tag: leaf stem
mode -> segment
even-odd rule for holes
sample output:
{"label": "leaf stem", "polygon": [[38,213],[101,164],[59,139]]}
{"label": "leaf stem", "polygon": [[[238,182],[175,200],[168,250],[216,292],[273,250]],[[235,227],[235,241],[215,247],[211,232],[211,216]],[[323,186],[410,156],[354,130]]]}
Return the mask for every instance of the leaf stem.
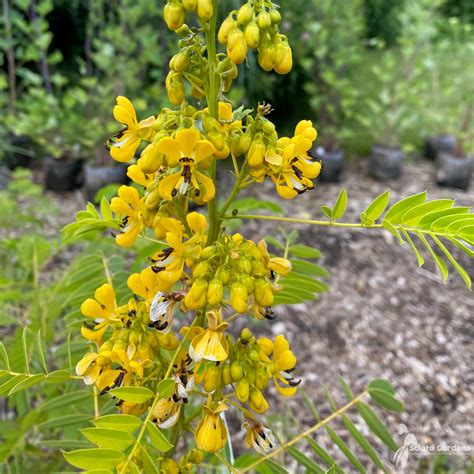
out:
{"label": "leaf stem", "polygon": [[240,470],[240,473],[244,473],[252,470],[262,463],[278,454],[299,441],[313,433],[313,432],[326,425],[331,421],[341,415],[359,402],[368,392],[367,389],[345,405],[334,412],[326,418],[320,421],[291,440],[265,455],[260,458],[253,463]]}

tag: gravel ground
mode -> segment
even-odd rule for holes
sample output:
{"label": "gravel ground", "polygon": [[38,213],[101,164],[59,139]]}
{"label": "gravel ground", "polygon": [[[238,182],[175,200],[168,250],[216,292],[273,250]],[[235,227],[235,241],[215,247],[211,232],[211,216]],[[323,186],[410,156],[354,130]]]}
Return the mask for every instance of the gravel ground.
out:
{"label": "gravel ground", "polygon": [[[443,283],[433,262],[427,256],[425,266],[418,268],[415,257],[407,246],[401,247],[389,232],[374,230],[350,230],[290,224],[299,230],[301,241],[324,251],[322,263],[331,273],[330,292],[322,295],[318,302],[278,308],[278,318],[271,329],[275,334],[284,333],[290,339],[298,356],[298,371],[304,380],[304,388],[319,407],[325,404],[322,389],[325,384],[334,393],[338,390],[336,377],[341,376],[348,380],[355,393],[361,392],[370,380],[377,377],[390,379],[407,410],[399,416],[384,415],[393,434],[397,434],[400,423],[404,423],[421,444],[437,445],[442,443],[470,447],[474,457],[474,317],[474,297],[453,269],[447,284]],[[287,216],[321,218],[320,205],[334,203],[342,186],[348,191],[349,202],[345,220],[357,222],[360,211],[389,186],[392,191],[391,202],[427,189],[431,198],[453,197],[461,205],[474,205],[474,190],[467,192],[437,187],[433,183],[432,163],[418,162],[406,166],[403,177],[395,182],[376,182],[365,175],[365,162],[349,167],[342,184],[319,184],[315,190],[289,202],[276,201],[287,209]],[[261,237],[271,233],[273,223],[252,221],[246,225],[247,232]],[[460,252],[453,251],[470,276],[474,278],[474,261]],[[424,455],[413,452],[405,472],[413,472]],[[275,200],[270,187],[260,194],[262,198]],[[301,414],[301,398],[289,403]],[[317,440],[327,443],[327,437],[319,435]],[[469,456],[465,454],[457,460],[467,460]],[[402,437],[396,435],[395,440],[401,442]]]}
{"label": "gravel ground", "polygon": [[[400,423],[404,423],[422,445],[445,444],[471,447],[471,457],[474,453],[474,371],[474,298],[453,269],[447,284],[442,282],[430,258],[420,270],[408,246],[401,247],[388,232],[372,230],[344,230],[291,224],[300,231],[300,241],[324,251],[322,263],[331,272],[330,293],[322,294],[319,302],[276,308],[278,318],[272,323],[264,323],[255,327],[256,332],[286,333],[298,357],[298,372],[303,378],[303,386],[323,416],[328,413],[323,394],[324,385],[329,388],[339,404],[344,402],[338,394],[337,377],[344,376],[356,393],[362,391],[370,380],[377,377],[390,379],[407,409],[400,415],[383,415],[398,443],[403,439],[397,435]],[[349,200],[345,220],[356,221],[361,210],[389,186],[392,190],[392,201],[428,189],[430,198],[455,197],[459,204],[474,206],[474,189],[468,192],[437,188],[433,183],[433,165],[424,161],[407,165],[400,180],[388,183],[377,182],[365,176],[366,163],[349,166],[342,184],[321,184],[313,191],[291,201],[279,200],[271,185],[256,189],[261,198],[273,200],[284,207],[291,217],[321,217],[320,205],[334,203],[342,186],[348,191]],[[77,193],[50,194],[61,209],[58,228],[70,221],[75,211],[84,207],[83,197]],[[287,402],[276,401],[272,411],[284,413],[288,406],[303,426],[310,426],[311,418],[300,396]],[[242,233],[257,238],[274,232],[274,223],[253,221],[246,223]],[[474,261],[459,252],[453,252],[469,273],[474,278]],[[412,453],[404,472],[414,472],[425,454]],[[319,431],[314,437],[325,446],[330,445],[327,435]],[[54,264],[63,264],[76,253],[70,251]],[[283,425],[290,426],[291,420],[282,414]],[[469,456],[465,454],[458,458],[451,457],[465,462]],[[337,460],[342,460],[338,452],[330,450]],[[296,473],[296,468],[290,463],[288,470]]]}

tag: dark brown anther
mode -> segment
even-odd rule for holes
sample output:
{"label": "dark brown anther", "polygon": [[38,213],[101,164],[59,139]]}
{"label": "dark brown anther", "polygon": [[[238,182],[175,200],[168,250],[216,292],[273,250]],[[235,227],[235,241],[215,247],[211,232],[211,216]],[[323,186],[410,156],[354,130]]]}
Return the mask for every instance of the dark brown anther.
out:
{"label": "dark brown anther", "polygon": [[296,381],[292,380],[290,380],[288,381],[290,386],[293,387],[297,386],[301,383],[301,379],[300,379]]}
{"label": "dark brown anther", "polygon": [[83,325],[87,328],[93,330],[95,327],[95,325],[91,323],[89,323],[85,321],[84,320]]}

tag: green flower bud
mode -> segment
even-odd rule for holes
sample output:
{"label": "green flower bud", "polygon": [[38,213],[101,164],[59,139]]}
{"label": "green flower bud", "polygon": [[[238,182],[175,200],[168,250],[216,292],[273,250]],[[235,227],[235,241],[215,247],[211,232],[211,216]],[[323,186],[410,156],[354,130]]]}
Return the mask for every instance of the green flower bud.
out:
{"label": "green flower bud", "polygon": [[260,30],[258,26],[255,22],[250,22],[246,27],[244,31],[244,34],[246,42],[248,47],[253,49],[257,47],[259,43],[260,37]]}
{"label": "green flower bud", "polygon": [[236,361],[231,364],[230,371],[231,376],[233,380],[237,382],[241,380],[243,376],[243,370],[242,365],[238,362]]}
{"label": "green flower bud", "polygon": [[222,382],[226,385],[233,383],[233,379],[231,373],[231,368],[227,363],[222,369]]}
{"label": "green flower bud", "polygon": [[237,382],[235,393],[237,398],[241,403],[245,403],[248,399],[249,397],[249,393],[250,389],[248,380],[244,379],[242,379]]}
{"label": "green flower bud", "polygon": [[243,328],[240,336],[243,341],[249,341],[251,340],[253,336],[251,332],[248,328]]}
{"label": "green flower bud", "polygon": [[164,11],[164,19],[167,24],[168,28],[174,31],[178,30],[184,24],[185,16],[185,11],[181,3],[177,1],[173,0],[165,6]]}
{"label": "green flower bud", "polygon": [[215,278],[210,281],[207,292],[207,298],[208,304],[213,305],[218,305],[221,301],[223,296],[224,290],[222,282],[217,278]]}
{"label": "green flower bud", "polygon": [[253,18],[254,13],[253,10],[252,6],[248,3],[243,5],[242,5],[238,12],[237,17],[237,22],[242,25],[249,23]]}
{"label": "green flower bud", "polygon": [[265,29],[270,27],[272,23],[271,18],[269,13],[265,11],[263,11],[258,14],[257,19],[257,24],[260,29]]}
{"label": "green flower bud", "polygon": [[192,274],[194,279],[195,278],[204,278],[210,273],[211,269],[211,268],[210,264],[206,261],[202,261],[198,263],[194,269]]}
{"label": "green flower bud", "polygon": [[221,368],[214,365],[211,365],[208,369],[207,367],[204,377],[204,390],[207,392],[211,392],[215,390],[220,386],[221,382]]}
{"label": "green flower bud", "polygon": [[280,23],[281,23],[282,18],[280,13],[278,10],[274,9],[273,9],[269,12],[272,24],[277,25]]}

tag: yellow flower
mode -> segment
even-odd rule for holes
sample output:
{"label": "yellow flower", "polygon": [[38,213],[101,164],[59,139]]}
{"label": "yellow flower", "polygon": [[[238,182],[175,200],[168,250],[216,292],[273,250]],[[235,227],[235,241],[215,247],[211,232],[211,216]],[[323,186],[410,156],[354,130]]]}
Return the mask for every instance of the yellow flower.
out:
{"label": "yellow flower", "polygon": [[312,180],[319,175],[321,168],[321,163],[313,160],[309,153],[312,143],[316,139],[317,133],[310,121],[301,121],[297,126],[295,130],[295,134],[293,138],[283,137],[278,140],[276,149],[267,149],[265,156],[265,160],[266,164],[270,170],[269,174],[276,186],[277,191],[280,196],[287,199],[293,198],[297,195],[314,188]]}
{"label": "yellow flower", "polygon": [[[273,345],[273,355],[272,357],[274,365],[274,373],[273,378],[275,386],[280,394],[284,396],[292,396],[296,393],[300,380],[295,381],[291,374],[296,364],[296,358],[289,348],[289,343],[283,335],[278,335],[275,339]],[[283,386],[278,383],[281,382]]]}
{"label": "yellow flower", "polygon": [[264,259],[264,263],[267,269],[276,273],[282,276],[286,276],[291,270],[291,263],[288,259],[279,257],[270,257],[266,243],[263,239],[258,243],[258,247],[262,254]]}
{"label": "yellow flower", "polygon": [[215,196],[215,189],[213,181],[200,170],[208,168],[211,162],[210,159],[215,151],[214,145],[207,140],[202,140],[199,131],[194,128],[180,130],[176,133],[175,138],[167,137],[161,139],[156,148],[158,152],[163,154],[167,157],[168,161],[179,163],[180,170],[165,177],[160,181],[159,188],[162,199],[171,200],[179,194],[186,195],[192,187],[194,189],[193,198],[199,204],[210,201]]}
{"label": "yellow flower", "polygon": [[228,323],[222,322],[222,318],[220,310],[214,310],[206,313],[208,321],[208,328],[198,335],[194,337],[191,343],[189,351],[192,358],[197,361],[204,359],[212,361],[222,361],[227,359],[229,350],[229,344],[223,332],[227,329]]}
{"label": "yellow flower", "polygon": [[98,354],[94,353],[88,353],[76,364],[76,374],[83,377],[83,380],[86,385],[93,385],[97,380],[99,376],[101,371],[101,367],[96,362],[97,357],[98,359]]}
{"label": "yellow flower", "polygon": [[142,121],[138,122],[135,110],[132,104],[128,98],[119,95],[116,100],[117,104],[113,109],[114,118],[125,126],[122,130],[115,135],[113,141],[109,141],[111,157],[117,161],[122,162],[127,162],[132,159],[142,139],[149,139],[152,132],[151,126],[155,119],[153,115]]}
{"label": "yellow flower", "polygon": [[245,421],[242,425],[242,428],[247,430],[246,437],[246,444],[248,448],[253,447],[259,454],[264,455],[270,451],[276,446],[276,442],[271,430],[258,422],[247,417]]}
{"label": "yellow flower", "polygon": [[205,405],[203,408],[203,415],[201,420],[195,431],[195,438],[197,447],[203,451],[213,453],[217,452],[227,444],[228,436],[227,428],[220,414],[228,408],[222,403],[215,408]]}
{"label": "yellow flower", "polygon": [[134,187],[122,186],[118,190],[118,197],[114,197],[111,202],[110,208],[115,213],[124,216],[121,225],[124,232],[116,236],[116,243],[121,246],[126,247],[133,245],[138,235],[144,228],[143,217],[141,214],[141,210],[143,206],[143,199],[141,199],[138,192]]}
{"label": "yellow flower", "polygon": [[104,284],[96,289],[94,295],[96,299],[89,298],[84,301],[81,306],[81,311],[85,316],[93,318],[99,322],[113,318],[115,316],[114,309],[116,308],[115,293],[113,287],[109,284]]}
{"label": "yellow flower", "polygon": [[[109,363],[103,367],[96,383],[98,388],[102,394],[107,392],[113,388],[124,386],[136,385],[138,379],[143,378],[144,370],[152,365],[152,360],[148,358],[143,358],[136,348],[135,344],[129,344],[126,351],[122,349],[116,349],[109,351],[105,351],[99,352],[99,356]],[[114,369],[112,368],[113,364],[120,368]]]}
{"label": "yellow flower", "polygon": [[153,421],[157,423],[158,427],[164,429],[170,428],[175,425],[178,421],[180,416],[181,410],[181,404],[174,401],[172,397],[168,399],[159,399],[153,410],[152,417]]}
{"label": "yellow flower", "polygon": [[138,165],[130,165],[127,170],[127,176],[134,182],[146,188],[152,183],[154,179],[154,173],[149,174],[144,172]]}
{"label": "yellow flower", "polygon": [[119,316],[116,307],[115,292],[111,285],[105,284],[95,290],[95,299],[89,298],[84,301],[81,306],[81,312],[86,316],[94,319],[94,324],[85,323],[81,328],[81,333],[85,339],[96,341],[100,341],[103,335],[107,330],[110,320],[117,320]]}
{"label": "yellow flower", "polygon": [[160,290],[157,278],[157,274],[149,267],[143,270],[139,273],[135,273],[129,276],[127,283],[128,287],[132,290],[134,294],[140,296],[146,301],[148,309],[158,291]]}
{"label": "yellow flower", "polygon": [[166,231],[165,237],[169,247],[161,250],[154,255],[151,260],[153,263],[152,270],[158,274],[158,278],[162,282],[161,291],[167,291],[181,278],[186,261],[190,262],[199,258],[201,254],[202,249],[200,245],[204,241],[207,222],[204,216],[196,212],[192,212],[185,217],[192,234],[188,240],[183,241],[184,227],[180,222],[172,218],[161,218],[159,225]]}

